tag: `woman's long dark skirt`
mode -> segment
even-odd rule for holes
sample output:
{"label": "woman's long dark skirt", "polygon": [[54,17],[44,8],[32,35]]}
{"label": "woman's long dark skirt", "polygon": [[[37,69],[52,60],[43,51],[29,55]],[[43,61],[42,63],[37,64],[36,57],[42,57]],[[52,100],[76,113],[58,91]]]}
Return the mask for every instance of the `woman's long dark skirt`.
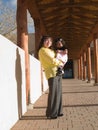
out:
{"label": "woman's long dark skirt", "polygon": [[46,115],[48,117],[55,117],[61,114],[62,114],[62,76],[54,76],[56,77],[49,78],[48,81],[49,87],[48,102],[47,106]]}

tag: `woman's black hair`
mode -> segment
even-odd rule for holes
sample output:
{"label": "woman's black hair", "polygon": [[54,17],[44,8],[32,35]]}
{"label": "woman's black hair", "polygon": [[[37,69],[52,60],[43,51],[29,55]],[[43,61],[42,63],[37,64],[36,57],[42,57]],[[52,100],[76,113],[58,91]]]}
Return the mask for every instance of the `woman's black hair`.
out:
{"label": "woman's black hair", "polygon": [[50,38],[52,39],[52,37],[47,35],[43,36],[42,36],[40,41],[38,51],[39,51],[42,46],[43,48],[43,45],[45,41],[46,40]]}

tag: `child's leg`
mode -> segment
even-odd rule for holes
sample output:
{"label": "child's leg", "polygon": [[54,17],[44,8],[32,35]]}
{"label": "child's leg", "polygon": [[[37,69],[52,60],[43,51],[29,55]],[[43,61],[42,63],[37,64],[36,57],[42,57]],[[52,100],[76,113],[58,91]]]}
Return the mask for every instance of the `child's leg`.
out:
{"label": "child's leg", "polygon": [[62,66],[59,66],[57,71],[57,75],[61,75],[65,72],[62,70]]}

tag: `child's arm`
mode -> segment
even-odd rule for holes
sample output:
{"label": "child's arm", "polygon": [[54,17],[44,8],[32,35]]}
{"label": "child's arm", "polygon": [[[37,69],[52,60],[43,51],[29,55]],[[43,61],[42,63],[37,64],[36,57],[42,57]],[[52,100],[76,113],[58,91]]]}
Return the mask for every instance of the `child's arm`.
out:
{"label": "child's arm", "polygon": [[65,54],[68,54],[68,49],[66,49],[62,52]]}

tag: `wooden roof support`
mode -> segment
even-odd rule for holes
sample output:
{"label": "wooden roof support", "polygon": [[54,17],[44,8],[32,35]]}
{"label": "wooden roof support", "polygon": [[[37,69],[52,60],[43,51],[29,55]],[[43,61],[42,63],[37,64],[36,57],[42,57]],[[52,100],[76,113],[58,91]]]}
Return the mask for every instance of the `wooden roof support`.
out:
{"label": "wooden roof support", "polygon": [[78,59],[78,79],[80,79],[80,59]]}
{"label": "wooden roof support", "polygon": [[83,56],[81,54],[80,59],[80,79],[83,80]]}
{"label": "wooden roof support", "polygon": [[29,100],[29,96],[30,82],[30,69],[29,62],[28,47],[28,38],[27,23],[27,4],[26,0],[22,1],[24,0],[17,0],[17,42],[18,46],[22,48],[25,52],[25,65],[26,79],[26,100],[28,105]]}
{"label": "wooden roof support", "polygon": [[84,50],[83,55],[83,79],[85,82],[86,78],[86,52]]}
{"label": "wooden roof support", "polygon": [[91,53],[90,46],[88,46],[87,49],[87,75],[88,79],[87,83],[90,83],[91,81]]}
{"label": "wooden roof support", "polygon": [[34,55],[37,59],[38,57],[38,49],[40,40],[42,35],[41,30],[41,26],[40,19],[34,19],[35,29],[35,53]]}
{"label": "wooden roof support", "polygon": [[95,69],[95,85],[97,85],[98,87],[98,34],[95,34],[94,37],[94,55]]}

